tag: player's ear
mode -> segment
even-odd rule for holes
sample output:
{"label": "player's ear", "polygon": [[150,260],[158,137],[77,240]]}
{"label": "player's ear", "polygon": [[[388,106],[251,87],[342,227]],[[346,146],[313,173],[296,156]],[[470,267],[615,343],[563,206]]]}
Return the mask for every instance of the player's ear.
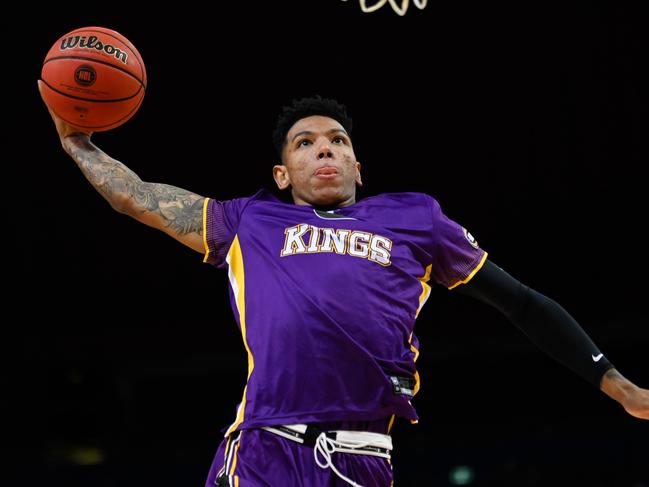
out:
{"label": "player's ear", "polygon": [[357,161],[356,162],[356,175],[355,177],[356,185],[359,186],[359,187],[363,185],[362,183],[361,174],[360,169],[361,171],[361,163]]}
{"label": "player's ear", "polygon": [[277,185],[280,190],[284,190],[290,186],[290,178],[286,166],[282,164],[278,164],[273,167],[273,177]]}

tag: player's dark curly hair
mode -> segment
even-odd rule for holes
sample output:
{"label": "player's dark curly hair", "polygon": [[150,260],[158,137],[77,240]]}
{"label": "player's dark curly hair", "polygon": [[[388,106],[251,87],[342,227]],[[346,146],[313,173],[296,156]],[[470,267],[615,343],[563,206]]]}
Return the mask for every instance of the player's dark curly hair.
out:
{"label": "player's dark curly hair", "polygon": [[273,143],[278,154],[281,159],[284,146],[286,142],[286,136],[291,127],[299,120],[310,116],[319,115],[329,117],[339,122],[351,137],[352,119],[348,116],[346,107],[337,101],[332,99],[323,98],[318,95],[314,97],[310,97],[292,100],[291,105],[283,107],[282,111],[277,120],[273,134]]}

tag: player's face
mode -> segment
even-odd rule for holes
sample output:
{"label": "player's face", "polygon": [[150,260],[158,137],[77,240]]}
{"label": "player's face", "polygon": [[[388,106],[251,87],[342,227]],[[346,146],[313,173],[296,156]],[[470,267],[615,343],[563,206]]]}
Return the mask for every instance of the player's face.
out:
{"label": "player's face", "polygon": [[349,136],[338,121],[324,116],[310,116],[297,121],[288,132],[283,153],[283,165],[276,165],[273,170],[273,176],[279,188],[283,190],[290,187],[294,201],[299,205],[309,205],[325,207],[342,207],[355,203],[356,185],[361,185],[360,164],[356,159]]}

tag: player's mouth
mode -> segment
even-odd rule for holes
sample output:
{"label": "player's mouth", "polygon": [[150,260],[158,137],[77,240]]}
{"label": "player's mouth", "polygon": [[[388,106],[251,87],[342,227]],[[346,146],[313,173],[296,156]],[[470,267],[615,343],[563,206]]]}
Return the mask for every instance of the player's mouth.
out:
{"label": "player's mouth", "polygon": [[339,175],[338,169],[334,167],[330,166],[325,166],[316,170],[314,174],[317,177],[323,179],[330,179],[334,178]]}

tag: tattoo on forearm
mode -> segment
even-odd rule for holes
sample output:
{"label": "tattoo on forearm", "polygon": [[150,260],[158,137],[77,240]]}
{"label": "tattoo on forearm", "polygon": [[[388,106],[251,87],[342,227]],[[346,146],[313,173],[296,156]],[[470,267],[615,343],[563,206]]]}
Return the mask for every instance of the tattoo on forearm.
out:
{"label": "tattoo on forearm", "polygon": [[176,233],[183,235],[194,233],[201,235],[203,231],[202,224],[203,198],[191,192],[173,186],[161,184],[140,182],[132,187],[132,194],[139,207],[144,211],[156,212],[162,216]]}
{"label": "tattoo on forearm", "polygon": [[126,197],[130,198],[136,211],[145,212],[151,212],[159,215],[167,222],[167,226],[178,234],[183,235],[193,233],[202,234],[202,207],[203,197],[186,190],[169,185],[144,182],[131,170],[119,161],[111,158],[95,146],[86,138],[72,138],[66,146],[66,150],[76,162],[85,176],[96,189],[112,204]]}

